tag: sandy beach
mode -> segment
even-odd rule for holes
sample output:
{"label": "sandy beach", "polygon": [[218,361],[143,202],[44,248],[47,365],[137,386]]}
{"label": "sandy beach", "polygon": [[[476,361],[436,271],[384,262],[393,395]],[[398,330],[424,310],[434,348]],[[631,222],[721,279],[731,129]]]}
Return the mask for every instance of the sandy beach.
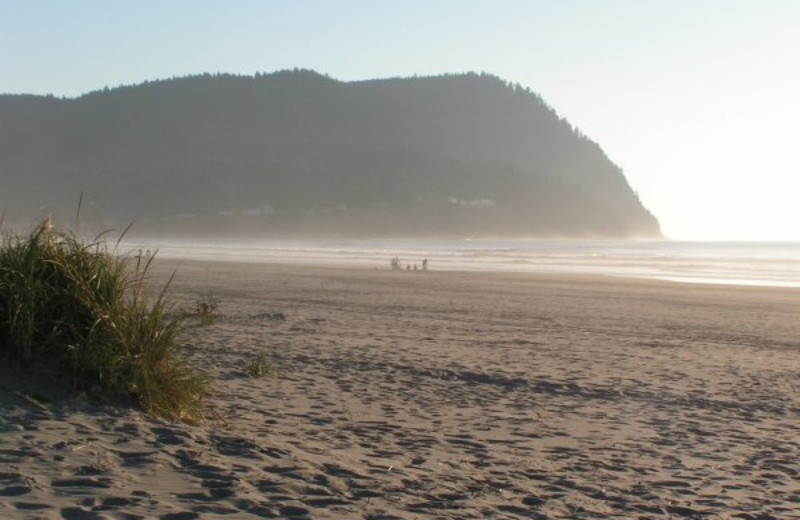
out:
{"label": "sandy beach", "polygon": [[[728,518],[756,520],[800,518],[800,290],[696,285],[606,277],[524,274],[391,271],[387,268],[367,269],[231,263],[158,262],[159,280],[178,267],[172,291],[177,307],[190,307],[207,294],[219,299],[219,319],[209,326],[189,326],[184,334],[186,356],[216,380],[208,404],[214,416],[204,425],[172,424],[36,386],[17,374],[5,374],[0,385],[0,519],[294,518],[333,519]],[[247,368],[260,354],[276,368],[266,377],[251,378]]]}

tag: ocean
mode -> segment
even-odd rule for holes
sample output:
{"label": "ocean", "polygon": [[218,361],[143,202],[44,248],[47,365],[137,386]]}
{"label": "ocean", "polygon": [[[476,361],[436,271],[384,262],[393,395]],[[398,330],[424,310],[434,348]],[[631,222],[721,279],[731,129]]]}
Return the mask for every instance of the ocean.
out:
{"label": "ocean", "polygon": [[158,252],[159,257],[174,259],[196,259],[239,262],[287,262],[311,265],[316,264],[389,269],[392,257],[398,257],[403,268],[408,265],[422,268],[422,260],[427,259],[430,270],[489,271],[545,273],[576,273],[656,279],[680,282],[790,287],[800,287],[800,243],[648,241],[559,241],[503,240],[257,240],[225,239],[215,240],[157,239],[127,240],[122,247],[128,250],[145,249]]}

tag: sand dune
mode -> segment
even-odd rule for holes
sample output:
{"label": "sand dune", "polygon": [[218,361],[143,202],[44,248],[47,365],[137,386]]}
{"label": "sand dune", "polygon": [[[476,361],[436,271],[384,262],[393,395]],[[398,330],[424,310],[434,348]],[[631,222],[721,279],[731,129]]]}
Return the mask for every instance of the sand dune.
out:
{"label": "sand dune", "polygon": [[[204,293],[219,297],[222,316],[214,325],[186,329],[186,355],[218,380],[209,403],[220,417],[201,427],[164,423],[131,411],[102,406],[79,397],[56,396],[11,374],[4,377],[0,396],[0,518],[102,519],[165,518],[473,519],[558,518],[800,518],[800,290],[700,286],[608,278],[344,269],[189,262],[181,264],[173,290],[180,305],[190,305]],[[278,368],[276,375],[251,379],[246,367],[262,353]]]}

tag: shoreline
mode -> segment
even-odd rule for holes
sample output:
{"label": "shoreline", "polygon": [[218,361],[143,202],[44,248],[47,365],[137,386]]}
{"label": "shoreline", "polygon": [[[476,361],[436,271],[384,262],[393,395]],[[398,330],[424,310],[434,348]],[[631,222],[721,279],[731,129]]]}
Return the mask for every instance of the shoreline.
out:
{"label": "shoreline", "polygon": [[[403,268],[408,264],[420,267],[423,260],[428,258],[431,269],[441,271],[580,274],[615,276],[653,280],[667,280],[680,283],[800,288],[800,244],[729,243],[643,242],[625,242],[471,241],[301,241],[272,241],[258,242],[219,241],[215,242],[167,242],[151,241],[149,250],[158,251],[161,258],[175,260],[250,263],[295,264],[311,266],[353,266],[364,269],[388,267],[391,259],[399,257]],[[126,245],[128,251],[149,248],[141,243],[136,246]]]}
{"label": "shoreline", "polygon": [[636,283],[660,285],[660,284],[701,288],[725,288],[760,291],[800,291],[800,283],[760,280],[719,279],[696,277],[676,277],[665,275],[644,275],[604,272],[559,270],[523,270],[485,269],[445,269],[432,266],[425,270],[393,270],[389,267],[374,262],[357,263],[320,261],[314,262],[274,260],[231,259],[227,260],[187,257],[164,256],[157,252],[153,266],[169,267],[173,269],[183,266],[201,265],[214,266],[239,266],[245,269],[258,269],[261,265],[266,269],[279,269],[315,270],[326,272],[393,273],[399,276],[415,276],[492,277],[534,281],[539,280],[557,280],[566,282],[573,281],[577,282],[606,281],[613,283]]}

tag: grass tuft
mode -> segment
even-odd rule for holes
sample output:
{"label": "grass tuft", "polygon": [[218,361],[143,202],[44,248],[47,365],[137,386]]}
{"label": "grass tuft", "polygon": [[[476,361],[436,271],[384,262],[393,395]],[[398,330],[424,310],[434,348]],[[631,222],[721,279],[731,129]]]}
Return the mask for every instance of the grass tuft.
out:
{"label": "grass tuft", "polygon": [[272,366],[264,353],[258,353],[250,362],[247,368],[247,375],[252,378],[260,378],[272,373]]}
{"label": "grass tuft", "polygon": [[216,312],[219,306],[219,298],[209,294],[202,294],[197,300],[192,308],[185,310],[181,313],[181,317],[185,320],[189,319],[196,320],[196,324],[201,327],[207,327],[215,324],[220,316]]}
{"label": "grass tuft", "polygon": [[120,257],[110,252],[104,239],[86,243],[73,233],[53,230],[48,220],[26,236],[5,234],[0,245],[0,362],[50,376],[74,391],[83,391],[101,399],[135,404],[148,413],[174,420],[202,421],[200,402],[209,381],[204,376],[191,368],[176,352],[181,321],[171,313],[165,295],[169,283],[156,295],[148,291],[146,280],[153,256]]}

